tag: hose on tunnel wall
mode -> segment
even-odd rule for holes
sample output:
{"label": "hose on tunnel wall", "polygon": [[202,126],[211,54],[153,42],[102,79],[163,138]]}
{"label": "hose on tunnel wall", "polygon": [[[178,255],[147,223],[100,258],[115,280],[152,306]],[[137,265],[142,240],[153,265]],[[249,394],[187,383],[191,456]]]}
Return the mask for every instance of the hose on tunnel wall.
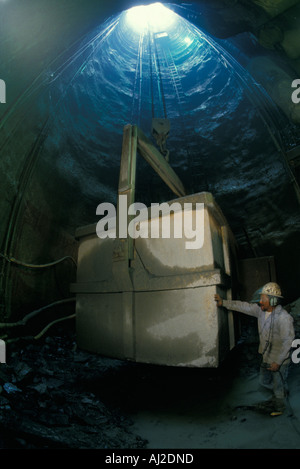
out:
{"label": "hose on tunnel wall", "polygon": [[[18,183],[18,189],[14,198],[2,249],[4,253],[1,257],[8,258],[8,251],[12,252],[16,232],[25,194],[36,164],[40,155],[43,144],[46,138],[52,115],[49,114],[46,118],[36,139],[24,159],[24,163]],[[115,20],[107,26],[102,29],[97,35],[90,40],[60,66],[53,75],[52,82],[65,71],[67,67],[71,64],[86,51],[88,47],[92,45],[92,50],[84,60],[80,62],[79,66],[67,84],[65,89],[55,105],[57,107],[65,98],[68,90],[77,76],[84,68],[92,55],[101,46],[103,42],[111,33],[119,22],[119,15]],[[10,316],[11,293],[10,288],[9,281],[10,263],[2,263],[0,274],[0,294],[2,301],[1,308],[4,313],[5,318]],[[16,106],[22,104],[26,105],[29,98],[36,92],[50,83],[46,82],[39,83],[38,77],[23,94],[11,109],[6,118],[2,120],[1,125],[10,117],[10,113],[14,114]],[[94,48],[94,42],[98,39],[99,40]],[[8,143],[6,138],[4,144]]]}

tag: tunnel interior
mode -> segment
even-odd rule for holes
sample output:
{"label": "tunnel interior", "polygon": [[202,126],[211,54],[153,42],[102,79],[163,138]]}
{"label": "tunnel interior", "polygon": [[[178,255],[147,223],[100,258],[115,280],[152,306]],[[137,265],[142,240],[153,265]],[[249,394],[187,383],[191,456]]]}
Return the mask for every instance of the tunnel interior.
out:
{"label": "tunnel interior", "polygon": [[[296,40],[299,36],[299,1],[278,1],[272,10],[265,1],[197,1],[187,4],[179,2],[165,4],[172,23],[165,23],[160,13],[155,14],[162,21],[154,25],[138,20],[138,27],[129,22],[133,2],[65,2],[29,1],[26,6],[16,0],[0,4],[3,11],[1,29],[3,39],[2,78],[6,84],[6,103],[1,105],[1,185],[0,268],[1,320],[21,317],[33,310],[71,296],[69,286],[76,276],[77,241],[75,237],[75,228],[97,222],[96,209],[101,201],[116,204],[123,131],[125,124],[137,124],[150,138],[152,117],[169,119],[171,128],[167,143],[170,164],[183,182],[188,194],[206,191],[211,192],[225,215],[238,243],[240,259],[274,255],[278,282],[282,285],[286,303],[299,298],[300,253],[299,240],[299,176],[297,165],[289,156],[300,144],[300,104],[293,104],[291,83],[300,74],[300,52]],[[141,158],[137,167],[136,200],[148,204],[172,199],[172,193]]]}
{"label": "tunnel interior", "polygon": [[[0,3],[0,144],[1,148],[0,301],[0,347],[0,448],[114,448],[155,448],[165,446],[169,448],[297,448],[299,444],[299,380],[296,361],[291,368],[290,397],[292,413],[274,419],[248,409],[262,397],[256,383],[259,366],[256,322],[242,317],[242,337],[219,368],[176,367],[114,359],[79,348],[74,325],[75,299],[70,287],[76,281],[79,239],[75,237],[76,229],[98,222],[96,207],[104,201],[116,205],[124,127],[128,124],[136,125],[157,145],[151,134],[152,118],[169,119],[170,131],[163,151],[184,185],[187,195],[210,192],[223,212],[238,243],[238,260],[244,265],[259,260],[282,287],[286,308],[293,315],[296,333],[299,338],[299,228],[300,82],[300,5],[298,0],[195,0],[188,4],[180,1],[168,2],[151,10],[134,10],[142,1],[56,0],[5,0]],[[142,158],[138,158],[135,199],[147,205],[174,199],[174,194]],[[193,335],[174,343],[171,352],[185,350]],[[3,363],[3,346],[6,342],[7,364]],[[262,260],[274,258],[274,266]],[[252,295],[250,277],[247,294]],[[233,290],[240,294],[237,284]]]}

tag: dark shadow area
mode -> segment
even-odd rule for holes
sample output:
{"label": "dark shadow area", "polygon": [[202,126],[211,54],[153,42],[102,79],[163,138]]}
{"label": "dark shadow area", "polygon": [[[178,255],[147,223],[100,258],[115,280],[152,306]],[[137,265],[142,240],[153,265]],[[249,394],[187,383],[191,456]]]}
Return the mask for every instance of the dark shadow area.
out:
{"label": "dark shadow area", "polygon": [[175,415],[179,412],[189,412],[201,402],[206,401],[205,412],[209,414],[218,412],[222,406],[222,397],[231,388],[233,380],[240,372],[241,362],[243,360],[242,345],[235,349],[218,369],[177,368],[134,363],[112,359],[89,353],[77,348],[74,331],[56,325],[48,336],[36,341],[24,338],[7,344],[7,364],[1,365],[0,374],[0,424],[1,444],[3,448],[141,448],[147,443],[138,435],[131,432],[132,416],[141,411],[157,412],[164,411]]}
{"label": "dark shadow area", "polygon": [[[245,322],[245,329],[240,343],[230,353],[218,369],[177,368],[115,360],[78,349],[74,329],[70,326],[53,326],[49,332],[38,340],[21,339],[7,344],[7,364],[2,364],[0,370],[0,448],[5,449],[137,449],[153,447],[153,432],[157,431],[160,447],[186,447],[191,442],[192,447],[244,447],[268,447],[268,439],[274,430],[279,434],[284,431],[287,439],[292,430],[293,439],[297,437],[298,421],[287,416],[275,422],[267,416],[262,416],[246,410],[237,410],[237,406],[257,398],[258,374],[260,359],[257,350],[257,341],[253,324]],[[300,385],[297,364],[291,369],[292,403],[298,413],[297,389]],[[282,440],[278,447],[294,447],[295,442]],[[257,440],[255,430],[248,442],[247,433],[257,428]],[[168,432],[173,434],[173,440],[168,440]],[[265,433],[259,437],[262,428]],[[235,439],[230,439],[231,432]],[[149,443],[147,433],[151,437]]]}

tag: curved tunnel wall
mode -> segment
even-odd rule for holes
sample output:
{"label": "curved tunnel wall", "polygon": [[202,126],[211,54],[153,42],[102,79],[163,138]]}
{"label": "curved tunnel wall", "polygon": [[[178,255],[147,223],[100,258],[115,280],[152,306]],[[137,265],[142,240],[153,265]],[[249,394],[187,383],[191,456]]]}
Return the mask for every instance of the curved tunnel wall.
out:
{"label": "curved tunnel wall", "polygon": [[[103,201],[116,203],[123,126],[129,122],[137,122],[149,135],[152,115],[149,76],[149,45],[145,39],[139,52],[140,37],[130,32],[121,11],[129,7],[116,2],[114,11],[106,6],[96,20],[87,14],[96,8],[92,2],[72,13],[67,2],[63,2],[59,13],[66,9],[57,27],[60,34],[56,40],[49,31],[36,30],[37,35],[26,47],[32,52],[21,59],[31,58],[33,69],[25,73],[29,84],[23,93],[19,82],[16,86],[15,102],[7,107],[3,113],[1,134],[3,179],[1,187],[1,254],[35,264],[43,264],[67,255],[76,258],[77,245],[73,235],[78,226],[96,221],[96,206]],[[171,164],[182,179],[189,193],[205,190],[211,191],[227,217],[241,247],[241,256],[266,255],[275,254],[279,278],[288,299],[297,298],[299,271],[299,208],[291,173],[281,152],[298,141],[298,130],[289,115],[272,102],[262,89],[258,89],[250,74],[233,58],[234,54],[245,67],[263,55],[259,46],[250,34],[233,41],[218,39],[182,19],[167,38],[167,47],[177,68],[182,94],[178,101],[168,66],[163,66],[162,71],[167,111],[171,121],[171,133],[168,142]],[[69,295],[69,283],[74,280],[75,270],[72,262],[66,260],[53,269],[31,270],[9,263],[1,257],[1,293],[2,317],[20,316],[32,309]],[[147,203],[169,199],[171,195],[154,174],[146,170],[142,162],[138,166],[136,199]],[[26,39],[26,25],[40,27],[45,11],[41,5],[34,18],[21,21],[20,4],[15,2],[15,11],[11,5],[11,25],[17,21]],[[183,10],[180,4],[170,6],[176,11],[184,11],[196,21],[202,6],[200,1],[192,10]],[[83,29],[77,11],[85,11],[90,23]],[[204,26],[210,30],[215,17],[207,14]],[[13,64],[18,63],[22,55],[15,47]],[[293,76],[289,64],[284,66],[284,73]],[[261,21],[267,21],[263,12]],[[9,86],[11,81],[3,76]],[[11,64],[10,74],[15,70]]]}

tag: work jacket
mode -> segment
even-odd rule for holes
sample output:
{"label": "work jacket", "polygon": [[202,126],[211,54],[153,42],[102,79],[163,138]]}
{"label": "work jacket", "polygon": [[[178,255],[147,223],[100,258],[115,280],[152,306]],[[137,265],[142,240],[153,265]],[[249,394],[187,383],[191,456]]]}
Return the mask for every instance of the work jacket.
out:
{"label": "work jacket", "polygon": [[280,305],[276,306],[271,314],[266,318],[265,311],[263,311],[259,305],[240,301],[223,300],[223,306],[230,310],[238,311],[257,318],[258,322],[258,329],[260,341],[258,352],[263,354],[263,361],[270,364],[274,362],[280,365],[289,357],[289,354],[295,335],[292,316]]}

